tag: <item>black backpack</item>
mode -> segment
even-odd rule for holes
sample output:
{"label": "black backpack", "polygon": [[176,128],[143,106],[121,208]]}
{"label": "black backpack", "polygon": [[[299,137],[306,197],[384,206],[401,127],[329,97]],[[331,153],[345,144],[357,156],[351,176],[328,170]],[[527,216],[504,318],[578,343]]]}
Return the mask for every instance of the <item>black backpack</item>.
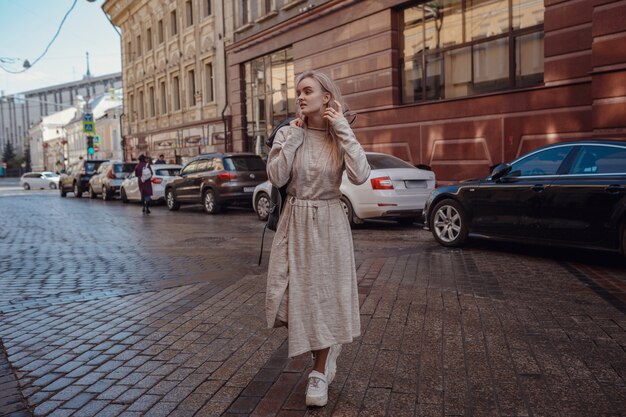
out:
{"label": "black backpack", "polygon": [[[272,185],[270,195],[270,206],[267,221],[263,231],[261,248],[261,252],[259,258],[259,265],[261,264],[262,258],[265,230],[268,229],[276,231],[278,225],[279,219],[284,207],[283,203],[287,197],[287,188],[290,182],[279,188]],[[288,117],[276,126],[266,141],[267,147],[271,149],[277,132],[283,127],[288,125],[294,118]]]}
{"label": "black backpack", "polygon": [[[268,217],[266,227],[272,231],[276,231],[279,219],[284,207],[282,203],[286,200],[288,183],[279,188],[272,185],[270,196],[270,204]],[[266,144],[271,150],[276,135],[279,130],[290,123],[293,118],[287,118],[277,125],[273,130],[266,142]]]}

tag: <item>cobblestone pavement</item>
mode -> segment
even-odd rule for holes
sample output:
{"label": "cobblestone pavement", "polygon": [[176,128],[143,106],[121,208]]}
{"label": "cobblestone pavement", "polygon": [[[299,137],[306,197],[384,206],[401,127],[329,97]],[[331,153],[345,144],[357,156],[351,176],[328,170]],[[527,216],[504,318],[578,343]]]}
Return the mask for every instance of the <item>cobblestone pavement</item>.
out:
{"label": "cobblestone pavement", "polygon": [[461,251],[439,247],[428,233],[416,226],[403,227],[390,223],[369,224],[354,231],[364,336],[343,349],[326,408],[308,409],[304,406],[304,389],[311,362],[307,355],[287,359],[286,331],[265,329],[263,307],[267,254],[261,267],[256,265],[262,225],[250,210],[233,209],[219,216],[208,216],[195,207],[172,213],[158,206],[150,216],[142,216],[138,205],[59,197],[56,192],[0,188],[0,415],[73,416],[323,416],[626,416],[626,263],[616,255],[475,242]]}

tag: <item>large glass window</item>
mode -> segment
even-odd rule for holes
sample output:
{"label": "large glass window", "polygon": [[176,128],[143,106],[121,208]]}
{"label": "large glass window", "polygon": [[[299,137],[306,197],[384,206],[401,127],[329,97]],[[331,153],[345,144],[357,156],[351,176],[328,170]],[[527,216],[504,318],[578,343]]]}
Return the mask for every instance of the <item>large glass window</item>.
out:
{"label": "large glass window", "polygon": [[294,69],[292,53],[290,48],[255,59],[244,64],[245,76],[245,99],[248,137],[250,141],[250,149],[262,155],[265,151],[264,141],[275,126],[288,117],[295,115],[296,108],[295,104]]}
{"label": "large glass window", "polygon": [[543,83],[543,24],[544,8],[542,0],[440,0],[422,3],[402,10],[403,28],[402,72],[403,78],[402,98],[404,103],[459,97],[538,84]]}

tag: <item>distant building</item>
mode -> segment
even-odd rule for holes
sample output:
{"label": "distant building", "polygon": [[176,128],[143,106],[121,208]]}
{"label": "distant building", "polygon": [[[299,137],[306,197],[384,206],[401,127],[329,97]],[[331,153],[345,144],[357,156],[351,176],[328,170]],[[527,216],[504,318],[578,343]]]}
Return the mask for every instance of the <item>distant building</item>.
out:
{"label": "distant building", "polygon": [[95,124],[95,133],[101,138],[93,155],[88,155],[86,135],[83,131],[83,116],[85,112],[86,102],[80,98],[76,99],[73,106],[45,117],[40,122],[33,125],[29,130],[32,170],[61,171],[80,158],[91,159],[107,159],[124,160],[120,131],[120,123],[122,111],[122,89],[116,89],[104,94],[100,94],[89,101],[90,108]]}
{"label": "distant building", "polygon": [[97,77],[87,77],[81,80],[57,85],[6,96],[0,95],[0,148],[8,142],[12,143],[17,152],[23,152],[28,136],[29,129],[34,125],[41,122],[43,118],[73,105],[77,96],[92,97],[103,94],[113,88],[120,88],[122,83],[121,72]]}
{"label": "distant building", "polygon": [[184,162],[197,154],[224,149],[230,127],[229,109],[226,105],[226,83],[222,7],[223,2],[211,0],[147,0],[140,2],[124,0],[106,0],[102,7],[114,24],[122,29],[122,65],[125,109],[122,120],[126,159],[136,158],[143,153],[154,157],[163,153],[167,161]]}

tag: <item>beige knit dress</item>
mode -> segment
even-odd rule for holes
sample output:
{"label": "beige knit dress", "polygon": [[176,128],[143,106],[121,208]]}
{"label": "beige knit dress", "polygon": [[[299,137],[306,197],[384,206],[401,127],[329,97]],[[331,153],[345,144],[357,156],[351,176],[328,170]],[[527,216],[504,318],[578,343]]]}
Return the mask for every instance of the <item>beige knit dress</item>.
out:
{"label": "beige knit dress", "polygon": [[336,121],[331,134],[326,131],[286,126],[278,132],[268,159],[267,171],[271,183],[279,188],[289,181],[287,200],[274,237],[269,263],[266,298],[266,317],[269,328],[279,325],[281,321],[288,322],[289,357],[335,345],[348,343],[360,334],[359,301],[352,238],[349,223],[340,204],[340,186],[344,168],[350,181],[355,184],[363,184],[368,178],[370,169],[363,150],[346,120]]}

